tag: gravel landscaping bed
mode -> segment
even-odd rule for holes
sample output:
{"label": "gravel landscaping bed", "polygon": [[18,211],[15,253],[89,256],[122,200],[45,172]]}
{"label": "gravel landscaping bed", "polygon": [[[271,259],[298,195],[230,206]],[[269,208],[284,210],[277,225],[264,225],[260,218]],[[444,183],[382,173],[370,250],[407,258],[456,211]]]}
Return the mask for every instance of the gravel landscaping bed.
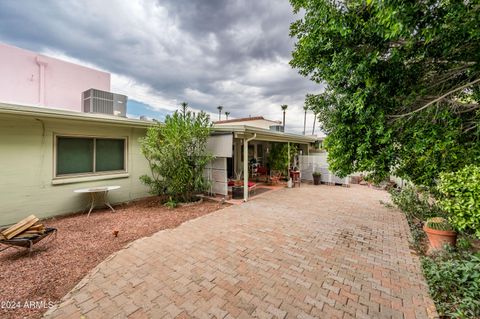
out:
{"label": "gravel landscaping bed", "polygon": [[[170,209],[162,206],[158,198],[153,197],[126,205],[116,206],[116,213],[106,210],[93,211],[89,218],[85,214],[76,214],[63,217],[44,220],[44,224],[49,227],[54,227],[58,229],[57,239],[47,238],[35,245],[34,250],[30,255],[24,250],[8,249],[0,253],[0,318],[39,318],[47,309],[49,303],[56,303],[82,279],[88,272],[112,253],[121,249],[128,243],[139,238],[148,236],[162,229],[174,228],[184,222],[223,208],[226,204],[209,201],[205,201],[197,204]],[[118,231],[118,237],[113,236],[114,231]]]}

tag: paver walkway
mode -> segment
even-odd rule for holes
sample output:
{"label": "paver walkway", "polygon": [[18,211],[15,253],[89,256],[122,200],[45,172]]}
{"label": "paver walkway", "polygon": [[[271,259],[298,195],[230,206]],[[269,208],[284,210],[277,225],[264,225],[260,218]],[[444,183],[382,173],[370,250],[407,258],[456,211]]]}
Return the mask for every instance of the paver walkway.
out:
{"label": "paver walkway", "polygon": [[421,273],[418,259],[410,253],[408,245],[409,232],[406,220],[400,212],[384,207],[378,200],[389,200],[385,192],[359,186],[348,188],[328,186],[303,186],[295,189],[284,189],[267,194],[242,205],[233,206],[184,224],[175,229],[158,232],[151,237],[138,240],[102,263],[67,295],[58,307],[47,311],[46,318],[78,317],[82,314],[89,318],[302,318],[430,318],[436,314]]}

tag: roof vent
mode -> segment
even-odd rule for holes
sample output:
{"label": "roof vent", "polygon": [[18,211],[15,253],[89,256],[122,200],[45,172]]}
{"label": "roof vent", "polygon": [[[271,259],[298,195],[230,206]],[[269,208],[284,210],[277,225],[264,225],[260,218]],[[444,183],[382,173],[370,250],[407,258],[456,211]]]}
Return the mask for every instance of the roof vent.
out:
{"label": "roof vent", "polygon": [[105,114],[123,117],[126,117],[126,111],[128,98],[124,95],[93,89],[90,89],[82,93],[82,98],[83,112],[88,113],[96,113]]}

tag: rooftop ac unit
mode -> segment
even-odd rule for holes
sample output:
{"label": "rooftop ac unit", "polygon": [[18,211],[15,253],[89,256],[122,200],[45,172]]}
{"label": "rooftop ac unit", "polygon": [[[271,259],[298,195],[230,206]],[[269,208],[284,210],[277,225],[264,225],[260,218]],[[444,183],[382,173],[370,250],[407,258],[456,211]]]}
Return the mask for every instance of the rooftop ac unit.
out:
{"label": "rooftop ac unit", "polygon": [[124,95],[93,89],[90,89],[82,93],[83,108],[83,112],[88,113],[96,113],[112,115],[126,117],[126,110],[128,97]]}
{"label": "rooftop ac unit", "polygon": [[283,125],[272,125],[271,127],[270,125],[270,130],[273,131],[280,132],[284,132],[284,129]]}

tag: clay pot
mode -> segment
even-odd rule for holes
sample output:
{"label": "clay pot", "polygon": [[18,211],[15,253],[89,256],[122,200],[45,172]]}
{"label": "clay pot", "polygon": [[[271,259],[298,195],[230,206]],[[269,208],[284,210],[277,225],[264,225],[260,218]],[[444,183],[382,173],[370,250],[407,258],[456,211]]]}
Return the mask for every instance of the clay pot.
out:
{"label": "clay pot", "polygon": [[445,244],[447,244],[453,247],[455,247],[457,238],[457,233],[454,231],[449,231],[432,229],[428,227],[425,225],[423,228],[429,240],[431,248],[435,250],[441,250]]}

